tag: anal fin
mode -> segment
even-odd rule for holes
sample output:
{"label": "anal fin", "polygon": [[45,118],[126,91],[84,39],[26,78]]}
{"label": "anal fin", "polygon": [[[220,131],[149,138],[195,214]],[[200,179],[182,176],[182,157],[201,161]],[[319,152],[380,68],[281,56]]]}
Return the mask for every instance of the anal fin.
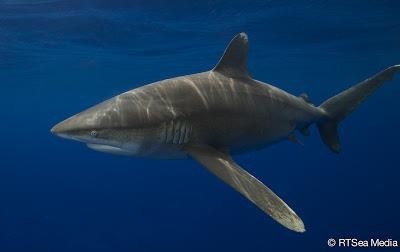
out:
{"label": "anal fin", "polygon": [[310,125],[306,125],[306,126],[302,128],[299,130],[302,135],[305,136],[309,136],[310,134],[310,128],[309,130]]}
{"label": "anal fin", "polygon": [[288,140],[293,142],[297,144],[304,145],[302,141],[299,139],[298,139],[296,135],[292,134],[288,136]]}

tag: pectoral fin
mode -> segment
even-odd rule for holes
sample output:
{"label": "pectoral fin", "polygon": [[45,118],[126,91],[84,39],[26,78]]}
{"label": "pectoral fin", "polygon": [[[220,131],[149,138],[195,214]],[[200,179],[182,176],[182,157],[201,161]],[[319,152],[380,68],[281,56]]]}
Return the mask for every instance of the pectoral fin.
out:
{"label": "pectoral fin", "polygon": [[273,192],[261,182],[253,176],[244,170],[237,164],[233,161],[229,155],[221,152],[209,146],[201,146],[187,145],[184,149],[191,157],[199,162],[212,173],[239,192],[245,197],[278,222],[289,229],[299,232],[303,232],[305,231],[303,222],[290,207]]}

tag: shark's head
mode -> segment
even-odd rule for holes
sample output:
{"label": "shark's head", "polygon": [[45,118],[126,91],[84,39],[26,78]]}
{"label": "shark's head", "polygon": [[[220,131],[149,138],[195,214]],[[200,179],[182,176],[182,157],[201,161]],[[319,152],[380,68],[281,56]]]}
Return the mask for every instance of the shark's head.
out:
{"label": "shark's head", "polygon": [[58,136],[90,144],[115,145],[117,141],[115,134],[114,135],[115,129],[123,127],[122,119],[123,117],[120,112],[117,105],[117,98],[113,98],[111,99],[92,107],[69,118],[55,125],[51,130],[52,133]]}

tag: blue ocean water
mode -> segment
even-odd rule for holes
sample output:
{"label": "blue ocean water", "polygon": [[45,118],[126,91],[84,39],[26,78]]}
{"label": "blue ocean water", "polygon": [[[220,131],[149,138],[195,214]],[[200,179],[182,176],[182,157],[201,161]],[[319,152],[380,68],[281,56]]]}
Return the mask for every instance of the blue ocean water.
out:
{"label": "blue ocean water", "polygon": [[393,64],[400,64],[400,3],[396,1],[224,1],[156,1],[0,0],[0,17],[1,148],[0,169],[0,251],[294,251],[319,251],[332,249],[325,244],[328,238],[400,239],[399,199],[400,77],[388,83],[367,101],[343,123],[341,129],[342,155],[332,154],[322,143],[314,126],[310,137],[303,138],[304,146],[284,142],[266,149],[234,157],[240,164],[270,187],[296,211],[305,223],[307,232],[300,234],[285,229],[192,160],[153,160],[115,156],[94,152],[81,144],[52,136],[49,131],[54,124],[86,108],[122,92],[161,79],[208,70],[215,65],[231,37],[240,32],[247,32],[250,41],[249,68],[255,78],[275,85],[293,94],[308,93],[315,105]]}

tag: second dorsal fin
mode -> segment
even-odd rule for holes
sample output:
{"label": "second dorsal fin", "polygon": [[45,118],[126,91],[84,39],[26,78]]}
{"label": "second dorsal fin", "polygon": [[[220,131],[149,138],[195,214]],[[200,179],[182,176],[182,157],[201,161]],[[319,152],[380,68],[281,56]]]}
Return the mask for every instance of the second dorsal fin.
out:
{"label": "second dorsal fin", "polygon": [[304,101],[310,104],[313,104],[307,93],[303,93],[299,95],[299,98],[303,99]]}
{"label": "second dorsal fin", "polygon": [[222,74],[228,77],[235,78],[249,78],[250,76],[247,69],[247,63],[248,41],[248,36],[244,33],[240,33],[234,37],[226,49],[222,57],[214,68],[213,70]]}

